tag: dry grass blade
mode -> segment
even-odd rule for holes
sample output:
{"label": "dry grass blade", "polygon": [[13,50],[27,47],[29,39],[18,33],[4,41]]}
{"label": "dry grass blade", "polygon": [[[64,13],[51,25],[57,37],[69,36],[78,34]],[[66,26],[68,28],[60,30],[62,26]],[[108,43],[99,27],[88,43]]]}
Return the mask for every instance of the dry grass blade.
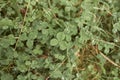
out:
{"label": "dry grass blade", "polygon": [[99,53],[109,62],[115,66],[120,68],[120,65],[119,65],[110,59],[105,55],[101,52]]}

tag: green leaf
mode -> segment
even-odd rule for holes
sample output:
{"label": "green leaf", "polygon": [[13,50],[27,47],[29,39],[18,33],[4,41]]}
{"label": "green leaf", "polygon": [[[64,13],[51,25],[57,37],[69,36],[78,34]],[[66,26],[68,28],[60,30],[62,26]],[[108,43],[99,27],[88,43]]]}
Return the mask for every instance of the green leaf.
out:
{"label": "green leaf", "polygon": [[61,61],[66,57],[60,54],[55,54],[55,56],[54,54],[55,58],[60,59]]}
{"label": "green leaf", "polygon": [[0,79],[3,80],[14,80],[12,75],[10,74],[3,74]]}
{"label": "green leaf", "polygon": [[35,6],[36,5],[36,1],[31,1],[31,5]]}
{"label": "green leaf", "polygon": [[10,44],[11,45],[15,44],[16,43],[16,39],[15,38],[12,34],[8,36],[8,41]]}
{"label": "green leaf", "polygon": [[2,39],[0,42],[1,44],[0,45],[5,48],[9,47],[10,43],[9,44],[8,39]]}
{"label": "green leaf", "polygon": [[99,64],[104,74],[106,74],[106,71],[104,67],[106,61],[101,55],[97,55],[97,57],[100,61],[100,64]]}
{"label": "green leaf", "polygon": [[18,64],[20,65],[17,65],[17,69],[21,72],[25,72],[29,69],[25,66],[27,65],[22,64]]}
{"label": "green leaf", "polygon": [[43,29],[42,32],[42,34],[48,35],[48,29]]}
{"label": "green leaf", "polygon": [[17,58],[19,56],[17,52],[15,51],[13,54],[14,58]]}
{"label": "green leaf", "polygon": [[50,74],[52,78],[61,78],[62,76],[62,74],[60,70],[57,70],[50,73]]}
{"label": "green leaf", "polygon": [[64,32],[60,32],[56,34],[58,35],[56,36],[59,41],[61,41],[65,39],[65,35]]}
{"label": "green leaf", "polygon": [[8,65],[10,62],[10,60],[8,59],[4,60],[0,60],[0,64],[4,65]]}
{"label": "green leaf", "polygon": [[17,43],[16,47],[23,47],[24,45],[24,43],[19,40]]}
{"label": "green leaf", "polygon": [[38,45],[35,45],[37,46],[33,49],[33,53],[36,54],[42,55],[43,51],[40,47],[39,43]]}
{"label": "green leaf", "polygon": [[71,36],[70,35],[66,35],[66,41],[71,41]]}
{"label": "green leaf", "polygon": [[28,36],[29,39],[33,39],[37,38],[38,34],[38,33],[37,29],[36,31],[31,31]]}
{"label": "green leaf", "polygon": [[35,48],[33,51],[34,54],[37,54],[42,55],[43,51],[40,49]]}
{"label": "green leaf", "polygon": [[30,61],[26,61],[25,64],[29,66],[31,65],[31,62]]}
{"label": "green leaf", "polygon": [[21,75],[18,75],[17,78],[17,80],[27,80],[25,76]]}
{"label": "green leaf", "polygon": [[38,61],[34,60],[33,60],[31,64],[31,67],[32,69],[39,68]]}
{"label": "green leaf", "polygon": [[27,40],[28,38],[26,33],[24,33],[20,35],[20,40],[23,41]]}
{"label": "green leaf", "polygon": [[36,75],[31,75],[31,78],[34,80],[35,80],[39,77]]}
{"label": "green leaf", "polygon": [[[83,29],[81,29],[80,34],[79,43],[84,43],[88,40],[90,39],[91,35],[91,34],[87,29],[86,31],[83,27]],[[88,34],[89,34],[89,35],[88,36]]]}
{"label": "green leaf", "polygon": [[112,32],[115,33],[119,31],[120,31],[120,22],[113,24],[113,27]]}
{"label": "green leaf", "polygon": [[25,2],[29,3],[31,1],[29,0],[25,0]]}
{"label": "green leaf", "polygon": [[56,39],[52,39],[50,42],[51,47],[52,46],[56,46],[58,44],[58,40]]}
{"label": "green leaf", "polygon": [[13,26],[14,25],[12,21],[13,20],[7,19],[9,18],[5,18],[1,20],[0,21],[0,29],[2,26],[3,29],[7,29],[8,27],[6,26]]}
{"label": "green leaf", "polygon": [[59,42],[59,43],[61,51],[62,50],[68,49],[67,48],[67,42],[66,41],[63,41]]}
{"label": "green leaf", "polygon": [[32,49],[33,47],[33,40],[29,39],[28,39],[26,44],[28,48]]}

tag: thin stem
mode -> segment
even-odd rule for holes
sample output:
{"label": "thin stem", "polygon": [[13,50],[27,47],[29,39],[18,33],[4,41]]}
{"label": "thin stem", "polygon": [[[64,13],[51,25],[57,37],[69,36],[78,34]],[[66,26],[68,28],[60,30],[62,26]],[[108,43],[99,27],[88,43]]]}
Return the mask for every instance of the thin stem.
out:
{"label": "thin stem", "polygon": [[30,5],[30,0],[29,1],[29,2],[28,2],[25,14],[21,27],[18,37],[17,41],[16,42],[14,50],[16,50],[19,39],[22,32],[24,28],[25,24],[25,22],[28,10]]}

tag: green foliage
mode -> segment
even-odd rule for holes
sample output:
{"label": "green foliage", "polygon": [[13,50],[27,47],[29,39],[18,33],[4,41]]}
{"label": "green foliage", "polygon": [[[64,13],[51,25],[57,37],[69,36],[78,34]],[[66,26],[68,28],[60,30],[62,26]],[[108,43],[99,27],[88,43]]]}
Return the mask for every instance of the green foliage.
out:
{"label": "green foliage", "polygon": [[50,45],[55,46],[58,44],[58,40],[57,39],[53,39],[50,41]]}
{"label": "green foliage", "polygon": [[[0,0],[0,80],[49,80],[47,79],[54,80],[120,80],[120,68],[114,65],[115,63],[120,65],[120,18],[119,13],[120,15],[120,9],[119,0]],[[108,60],[99,53],[101,52],[105,54],[110,60]],[[111,63],[113,59],[114,63]]]}

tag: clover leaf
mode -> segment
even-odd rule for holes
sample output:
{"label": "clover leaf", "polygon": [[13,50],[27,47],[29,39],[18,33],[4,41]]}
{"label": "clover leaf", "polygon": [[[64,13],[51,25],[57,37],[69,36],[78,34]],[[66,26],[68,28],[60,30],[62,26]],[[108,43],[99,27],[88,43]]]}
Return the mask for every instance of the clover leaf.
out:
{"label": "clover leaf", "polygon": [[50,42],[51,47],[52,46],[56,46],[58,44],[58,40],[56,39],[52,39]]}

